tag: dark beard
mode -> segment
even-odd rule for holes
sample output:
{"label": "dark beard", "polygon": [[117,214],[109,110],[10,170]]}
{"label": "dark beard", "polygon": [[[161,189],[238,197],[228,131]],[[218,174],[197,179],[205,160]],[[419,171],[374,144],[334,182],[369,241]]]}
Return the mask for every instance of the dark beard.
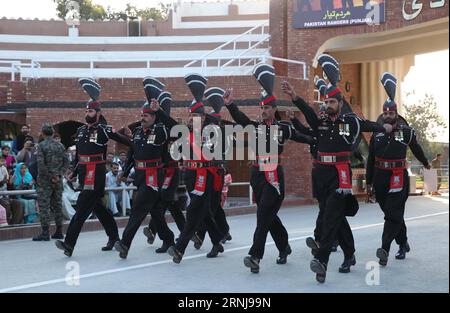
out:
{"label": "dark beard", "polygon": [[330,116],[334,116],[337,115],[338,112],[335,110],[331,108],[327,108],[325,112],[326,114]]}
{"label": "dark beard", "polygon": [[397,119],[386,118],[385,120],[384,118],[384,121],[386,124],[395,125],[397,121]]}
{"label": "dark beard", "polygon": [[97,117],[93,117],[87,116],[86,115],[85,120],[88,124],[93,124],[97,122]]}

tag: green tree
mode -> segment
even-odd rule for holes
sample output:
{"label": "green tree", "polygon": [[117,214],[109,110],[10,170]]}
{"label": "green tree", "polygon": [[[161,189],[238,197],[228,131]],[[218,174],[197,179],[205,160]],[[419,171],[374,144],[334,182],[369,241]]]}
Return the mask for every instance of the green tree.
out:
{"label": "green tree", "polygon": [[57,5],[57,14],[61,19],[65,20],[68,12],[69,7],[69,3],[73,1],[79,3],[79,16],[80,20],[87,20],[91,19],[96,20],[102,20],[107,17],[107,13],[103,6],[94,4],[93,5],[92,0],[53,0]]}
{"label": "green tree", "polygon": [[170,5],[161,3],[156,7],[139,8],[128,3],[125,10],[119,11],[114,11],[109,6],[106,10],[102,5],[93,4],[91,0],[53,0],[57,5],[57,9],[56,7],[58,17],[65,20],[69,10],[69,3],[73,1],[77,2],[79,5],[80,20],[87,20],[91,19],[96,20],[105,20],[103,19],[116,20],[140,17],[145,20],[150,20],[161,21],[167,19],[168,14],[170,9]]}
{"label": "green tree", "polygon": [[139,17],[145,20],[150,20],[161,21],[166,20],[170,9],[170,5],[168,5],[161,3],[156,7],[149,7],[141,9],[128,3],[125,10],[116,12],[111,10],[108,6],[108,18],[117,20],[121,19],[125,20],[129,18],[134,18]]}
{"label": "green tree", "polygon": [[[437,108],[437,104],[433,96],[426,94],[424,98],[417,103],[408,103],[408,100],[404,101],[404,116],[411,127],[415,129],[418,142],[422,147],[426,155],[429,159],[433,158],[437,148],[433,141],[438,135],[439,131],[448,127],[443,118],[439,113]],[[408,157],[412,160],[412,155],[410,151]],[[407,94],[406,98],[411,94]]]}

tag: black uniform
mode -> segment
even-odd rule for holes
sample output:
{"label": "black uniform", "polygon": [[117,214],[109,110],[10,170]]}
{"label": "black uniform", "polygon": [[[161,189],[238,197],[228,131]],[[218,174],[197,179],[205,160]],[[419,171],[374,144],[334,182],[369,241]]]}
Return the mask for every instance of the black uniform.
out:
{"label": "black uniform", "polygon": [[[164,173],[164,182],[161,191],[161,199],[158,204],[159,209],[158,211],[163,215],[164,219],[166,211],[169,210],[180,232],[182,231],[185,225],[186,221],[185,217],[182,211],[185,206],[187,200],[184,196],[180,194],[180,182],[181,174],[178,162],[172,159],[169,149],[170,143],[169,144],[165,154],[164,161],[165,166]],[[156,236],[157,228],[153,218],[150,222],[149,227],[152,233]]]}
{"label": "black uniform", "polygon": [[312,130],[317,133],[317,158],[313,173],[313,187],[320,202],[320,206],[323,211],[320,247],[317,258],[323,264],[327,265],[334,241],[338,240],[344,252],[345,259],[351,259],[355,251],[353,234],[346,218],[346,194],[351,194],[351,182],[350,155],[354,143],[362,132],[385,132],[384,128],[377,123],[363,120],[351,113],[339,116],[337,120],[333,121],[326,116],[319,118],[311,107],[302,98],[298,98],[293,102],[303,113]]}
{"label": "black uniform", "polygon": [[[218,118],[207,115],[207,122],[216,125],[221,126],[222,134],[222,149],[223,153],[222,156],[222,160],[215,160],[218,167],[214,169],[216,177],[216,183],[213,189],[212,194],[211,206],[210,215],[218,229],[222,237],[222,242],[226,241],[229,235],[230,227],[227,221],[226,216],[224,209],[221,204],[221,199],[224,182],[225,171],[223,167],[225,158],[227,151],[232,143],[229,139],[225,137],[226,134],[225,129]],[[197,235],[203,243],[207,230],[206,223],[203,223],[197,232]]]}
{"label": "black uniform", "polygon": [[[250,256],[258,259],[262,259],[264,254],[266,239],[269,232],[270,232],[280,253],[283,254],[290,248],[288,242],[288,233],[277,214],[281,207],[285,194],[284,172],[282,166],[278,164],[275,170],[270,172],[261,171],[259,165],[257,164],[251,168],[251,184],[256,199],[257,209],[257,226],[254,235],[253,244],[249,252]],[[266,137],[267,146],[266,151],[270,150],[270,142],[277,139],[278,149],[278,154],[281,155],[285,145],[289,139],[302,143],[311,143],[314,141],[311,137],[300,134],[289,124],[285,122],[275,121],[267,125],[267,124],[251,120],[242,112],[238,108],[234,103],[227,106],[227,107],[236,123],[243,126],[252,125],[257,127],[256,142],[261,134]],[[275,125],[279,127],[279,133],[277,138],[273,138],[270,132],[270,126]],[[256,150],[256,155],[259,162],[267,163],[271,161],[262,159],[263,154]],[[262,133],[263,129],[260,126],[266,126],[266,133]],[[270,175],[272,179],[266,178],[266,175]]]}
{"label": "black uniform", "polygon": [[[131,146],[128,152],[125,175],[127,175],[133,166],[136,171],[134,183],[138,188],[128,224],[124,231],[121,242],[128,250],[136,233],[146,216],[150,212],[155,223],[157,231],[162,241],[169,246],[174,244],[174,235],[168,227],[160,208],[157,205],[161,198],[160,190],[164,181],[163,157],[166,152],[169,135],[168,132],[172,125],[170,120],[162,110],[156,111],[157,121],[148,130],[141,127],[135,129]],[[126,257],[126,255],[121,255],[121,257]]]}
{"label": "black uniform", "polygon": [[91,127],[86,125],[79,128],[77,132],[76,145],[77,152],[74,162],[75,166],[74,175],[78,175],[80,186],[82,190],[77,200],[77,210],[70,223],[67,232],[64,243],[72,249],[75,247],[78,237],[84,223],[93,211],[96,215],[104,228],[111,243],[119,239],[118,229],[115,221],[109,210],[103,205],[101,200],[104,195],[106,171],[105,163],[107,150],[107,144],[110,139],[126,145],[130,144],[127,138],[114,132],[111,127],[106,125],[106,121],[102,118],[100,122]]}
{"label": "black uniform", "polygon": [[[206,137],[202,137],[199,147],[194,145],[194,133],[191,131],[188,139],[191,152],[191,155],[197,155],[201,160],[185,160],[186,169],[183,176],[186,187],[190,197],[190,203],[186,211],[186,224],[177,241],[173,250],[169,249],[169,254],[174,256],[174,262],[179,264],[189,242],[193,237],[195,233],[204,222],[214,247],[221,247],[220,253],[224,251],[220,244],[222,236],[217,226],[211,216],[211,207],[214,185],[217,181],[217,176],[214,174],[217,167],[217,162],[205,160],[203,156],[198,154],[202,151],[204,146],[211,147],[210,143],[211,138]],[[204,127],[211,124],[207,119],[202,128],[202,133]]]}
{"label": "black uniform", "polygon": [[409,177],[406,168],[406,154],[409,147],[418,160],[426,167],[429,165],[427,160],[421,147],[417,142],[415,133],[413,129],[405,125],[400,125],[390,134],[376,133],[372,136],[369,149],[369,156],[367,166],[367,184],[373,185],[375,192],[376,199],[385,215],[385,221],[382,239],[382,249],[389,253],[392,241],[395,239],[398,245],[402,246],[407,244],[407,230],[404,218],[405,204],[409,195]]}

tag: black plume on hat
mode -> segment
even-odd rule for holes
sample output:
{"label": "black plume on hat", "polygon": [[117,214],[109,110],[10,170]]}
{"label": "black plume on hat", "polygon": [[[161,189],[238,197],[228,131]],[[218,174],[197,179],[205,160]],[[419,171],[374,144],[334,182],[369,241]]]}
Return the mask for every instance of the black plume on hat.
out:
{"label": "black plume on hat", "polygon": [[382,75],[381,80],[381,82],[383,85],[389,98],[391,101],[395,101],[396,92],[397,86],[397,78],[390,73],[386,72]]}
{"label": "black plume on hat", "polygon": [[185,75],[185,79],[186,83],[190,90],[196,102],[201,102],[203,98],[206,89],[207,83],[208,82],[207,78],[199,74],[190,74],[186,76]]}
{"label": "black plume on hat", "polygon": [[325,97],[327,93],[327,84],[325,80],[316,76],[315,79],[315,86],[318,91],[319,91],[321,98]]}
{"label": "black plume on hat", "polygon": [[331,56],[327,54],[323,54],[318,57],[318,62],[323,70],[326,77],[332,85],[337,86],[337,83],[341,80],[339,64],[336,59]]}
{"label": "black plume on hat", "polygon": [[220,115],[220,113],[224,105],[224,103],[223,96],[225,92],[222,88],[214,87],[209,89],[205,91],[205,96],[209,103],[212,107],[214,111],[213,114],[216,115]]}
{"label": "black plume on hat", "polygon": [[145,77],[143,81],[144,88],[146,96],[149,102],[153,99],[158,99],[161,93],[164,91],[165,85],[155,78],[151,77]]}
{"label": "black plume on hat", "polygon": [[89,96],[93,101],[97,101],[99,99],[101,90],[101,86],[94,80],[89,78],[81,78],[80,80],[79,78],[79,83],[82,88]]}
{"label": "black plume on hat", "polygon": [[253,74],[264,90],[268,96],[272,96],[273,95],[275,80],[275,70],[272,66],[265,63],[261,63],[257,65],[256,65],[253,71]]}
{"label": "black plume on hat", "polygon": [[168,92],[162,92],[157,100],[159,103],[161,108],[166,114],[170,116],[172,103],[172,94]]}

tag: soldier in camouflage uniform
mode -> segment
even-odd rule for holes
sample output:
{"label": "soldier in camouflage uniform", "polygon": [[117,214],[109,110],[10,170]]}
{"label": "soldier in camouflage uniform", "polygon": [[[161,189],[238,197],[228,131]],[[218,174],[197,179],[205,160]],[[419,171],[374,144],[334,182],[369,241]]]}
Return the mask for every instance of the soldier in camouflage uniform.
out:
{"label": "soldier in camouflage uniform", "polygon": [[42,228],[41,234],[33,238],[33,241],[50,241],[49,229],[49,225],[53,214],[56,226],[56,232],[52,235],[52,239],[64,239],[62,231],[63,220],[62,207],[62,195],[63,189],[62,176],[68,168],[69,162],[63,145],[53,139],[53,127],[49,124],[45,124],[42,129],[44,140],[37,146],[38,156],[37,154],[38,171],[37,188],[38,200],[40,211],[40,220]]}

